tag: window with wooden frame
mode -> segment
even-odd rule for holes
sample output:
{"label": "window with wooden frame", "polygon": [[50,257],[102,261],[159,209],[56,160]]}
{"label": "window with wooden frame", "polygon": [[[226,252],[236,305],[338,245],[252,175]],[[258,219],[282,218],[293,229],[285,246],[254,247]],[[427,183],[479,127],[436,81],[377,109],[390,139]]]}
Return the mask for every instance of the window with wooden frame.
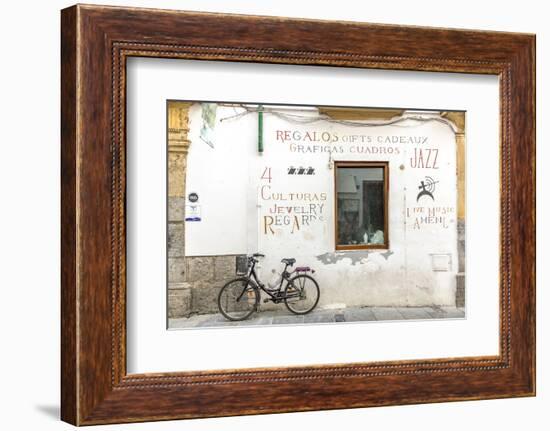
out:
{"label": "window with wooden frame", "polygon": [[335,162],[335,250],[389,249],[388,224],[388,189],[389,184],[388,171],[388,162]]}

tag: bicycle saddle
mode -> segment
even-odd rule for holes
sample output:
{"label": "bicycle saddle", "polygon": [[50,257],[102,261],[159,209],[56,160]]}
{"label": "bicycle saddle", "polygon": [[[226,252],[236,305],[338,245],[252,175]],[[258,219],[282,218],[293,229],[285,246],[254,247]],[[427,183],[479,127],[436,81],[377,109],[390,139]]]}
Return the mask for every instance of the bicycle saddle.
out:
{"label": "bicycle saddle", "polygon": [[284,258],[280,261],[283,263],[287,264],[291,266],[296,262],[296,259],[292,258]]}

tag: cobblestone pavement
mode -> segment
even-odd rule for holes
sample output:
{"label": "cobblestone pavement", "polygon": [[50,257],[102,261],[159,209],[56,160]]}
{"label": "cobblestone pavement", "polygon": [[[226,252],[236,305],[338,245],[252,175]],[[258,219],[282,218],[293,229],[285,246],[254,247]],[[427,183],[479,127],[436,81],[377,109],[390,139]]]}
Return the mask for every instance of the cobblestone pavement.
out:
{"label": "cobblestone pavement", "polygon": [[194,315],[189,318],[175,318],[169,319],[169,329],[220,327],[300,324],[346,322],[383,321],[390,321],[465,318],[465,308],[447,307],[434,307],[363,307],[332,309],[316,309],[304,316],[293,315],[285,307],[279,310],[261,311],[255,313],[246,320],[238,322],[227,321],[221,314]]}

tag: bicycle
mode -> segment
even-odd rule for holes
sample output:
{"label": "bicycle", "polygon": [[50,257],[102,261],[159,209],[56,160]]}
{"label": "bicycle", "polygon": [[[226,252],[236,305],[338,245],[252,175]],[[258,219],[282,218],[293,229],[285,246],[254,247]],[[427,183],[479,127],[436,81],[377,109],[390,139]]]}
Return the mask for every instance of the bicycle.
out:
{"label": "bicycle", "polygon": [[[260,253],[256,253],[248,257],[248,270],[246,275],[232,280],[223,286],[218,295],[218,307],[222,315],[227,319],[233,321],[239,321],[247,319],[259,307],[262,290],[269,296],[264,299],[264,303],[270,301],[274,303],[284,302],[289,311],[298,315],[304,315],[312,311],[317,305],[320,295],[318,283],[309,273],[314,274],[314,270],[307,266],[299,267],[289,273],[288,268],[294,266],[296,259],[292,258],[285,258],[280,261],[285,264],[278,287],[274,288],[267,287],[259,279],[255,269],[259,257],[266,257]],[[286,281],[286,284],[283,291],[283,285]]]}

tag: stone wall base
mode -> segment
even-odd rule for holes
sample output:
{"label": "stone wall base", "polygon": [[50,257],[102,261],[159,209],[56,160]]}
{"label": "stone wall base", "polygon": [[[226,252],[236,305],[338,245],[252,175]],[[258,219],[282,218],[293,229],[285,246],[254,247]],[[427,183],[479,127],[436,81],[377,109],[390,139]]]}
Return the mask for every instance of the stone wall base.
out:
{"label": "stone wall base", "polygon": [[458,273],[456,276],[456,307],[465,307],[465,219],[459,219],[457,224],[458,254]]}
{"label": "stone wall base", "polygon": [[195,314],[218,313],[217,299],[218,293],[225,283],[236,277],[237,261],[241,255],[224,255],[222,256],[208,256],[186,257],[180,258],[176,265],[178,274],[183,281],[173,283],[169,273],[168,296],[168,318],[177,318],[188,317]]}
{"label": "stone wall base", "polygon": [[460,273],[456,275],[456,307],[465,307],[465,275],[464,273]]}

